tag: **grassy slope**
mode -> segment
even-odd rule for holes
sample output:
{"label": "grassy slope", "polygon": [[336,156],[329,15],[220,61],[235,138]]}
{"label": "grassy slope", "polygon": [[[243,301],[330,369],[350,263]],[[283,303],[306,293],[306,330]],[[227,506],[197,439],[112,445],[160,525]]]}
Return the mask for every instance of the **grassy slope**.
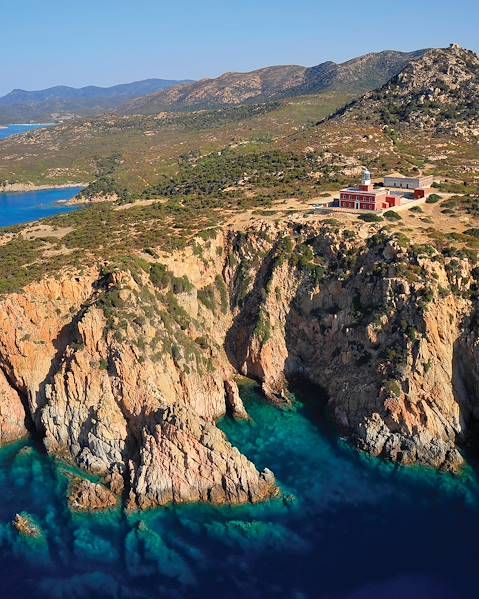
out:
{"label": "grassy slope", "polygon": [[[0,177],[38,183],[56,183],[91,180],[104,165],[112,165],[114,176],[138,193],[164,175],[177,176],[179,158],[194,152],[194,162],[186,161],[187,169],[199,161],[199,173],[211,163],[216,177],[221,169],[228,175],[229,161],[200,156],[228,147],[233,154],[255,153],[262,164],[290,164],[288,156],[299,156],[303,162],[292,167],[286,178],[271,176],[253,179],[254,184],[228,192],[202,193],[190,197],[174,196],[165,201],[119,209],[111,205],[98,205],[76,213],[47,220],[44,224],[19,227],[0,232],[0,293],[17,289],[48,272],[68,267],[76,269],[93,261],[146,259],[150,248],[168,251],[191,242],[198,232],[240,215],[244,224],[260,215],[269,218],[283,218],[287,215],[282,209],[286,198],[297,197],[304,214],[310,209],[306,202],[325,189],[331,189],[352,177],[336,173],[331,165],[348,157],[371,167],[379,175],[391,170],[410,172],[415,168],[442,176],[442,191],[474,192],[471,201],[476,203],[479,177],[479,153],[476,146],[458,138],[448,138],[411,130],[398,133],[369,125],[345,123],[338,121],[318,122],[351,97],[330,93],[300,98],[260,109],[242,108],[217,113],[185,114],[161,119],[150,117],[104,118],[67,124],[56,129],[37,132],[0,143]],[[452,244],[453,251],[465,248],[476,250],[476,237],[460,237],[469,226],[479,227],[478,215],[459,207],[441,206],[428,207],[425,214],[408,215],[392,225],[405,233],[442,246]],[[304,164],[305,157],[312,153],[324,162],[315,167],[322,176],[318,180],[309,177]],[[355,226],[356,217],[340,215],[340,219]]]}
{"label": "grassy slope", "polygon": [[182,114],[172,118],[138,117],[104,117],[64,124],[50,130],[43,130],[0,142],[0,180],[29,181],[35,184],[57,184],[71,182],[86,182],[95,178],[96,166],[95,157],[106,157],[120,152],[123,161],[115,173],[120,183],[138,191],[155,182],[161,174],[173,174],[179,157],[192,151],[205,154],[239,142],[249,142],[256,146],[266,147],[277,139],[329,115],[351,98],[351,94],[326,93],[316,96],[295,99],[265,110],[263,114],[256,115],[254,107],[233,109],[213,113],[207,112],[200,114]]}

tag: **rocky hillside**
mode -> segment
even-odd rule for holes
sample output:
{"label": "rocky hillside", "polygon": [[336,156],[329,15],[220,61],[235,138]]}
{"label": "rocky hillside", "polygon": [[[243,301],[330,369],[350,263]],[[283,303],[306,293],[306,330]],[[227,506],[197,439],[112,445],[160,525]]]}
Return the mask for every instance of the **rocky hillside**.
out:
{"label": "rocky hillside", "polygon": [[401,72],[379,90],[370,93],[341,111],[340,118],[348,120],[367,120],[391,126],[408,125],[418,128],[469,136],[479,136],[479,56],[473,52],[452,44],[448,49],[434,49],[427,52],[417,60],[407,64]]}
{"label": "rocky hillside", "polygon": [[[340,432],[363,450],[406,464],[415,462],[456,471],[464,461],[458,448],[471,436],[479,411],[477,396],[479,369],[475,261],[467,254],[450,257],[431,246],[415,246],[402,236],[377,230],[377,225],[361,224],[355,231],[332,224],[259,223],[245,233],[210,229],[195,240],[194,245],[166,256],[151,250],[148,256],[95,266],[32,283],[21,292],[2,296],[0,314],[0,439],[5,443],[32,431],[50,452],[100,477],[130,510],[174,502],[197,501],[238,503],[263,500],[278,492],[272,472],[261,472],[234,448],[215,425],[215,420],[228,412],[239,419],[247,417],[235,380],[237,373],[259,380],[267,397],[280,405],[289,404],[289,382],[300,379],[321,387],[328,392],[328,413]],[[86,510],[89,501],[98,509],[99,496],[115,503],[105,489],[77,484],[71,501]]]}
{"label": "rocky hillside", "polygon": [[329,61],[311,68],[299,66],[274,66],[247,73],[227,73],[215,79],[207,79],[188,85],[179,86],[129,102],[119,108],[119,112],[126,114],[154,114],[162,111],[193,110],[233,106],[245,103],[260,103],[288,97],[330,91],[364,92],[380,86],[397,73],[408,63],[422,55],[423,51],[407,53],[391,51],[373,53],[339,64]]}

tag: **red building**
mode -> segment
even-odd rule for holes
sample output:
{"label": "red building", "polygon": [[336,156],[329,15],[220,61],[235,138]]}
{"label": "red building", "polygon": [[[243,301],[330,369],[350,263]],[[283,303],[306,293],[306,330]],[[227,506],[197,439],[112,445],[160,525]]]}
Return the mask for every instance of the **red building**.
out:
{"label": "red building", "polygon": [[383,188],[375,189],[372,183],[370,174],[368,170],[363,172],[362,184],[358,187],[352,187],[346,188],[340,191],[340,195],[339,206],[343,208],[379,211],[393,207],[401,204],[401,195],[392,194]]}
{"label": "red building", "polygon": [[429,188],[418,188],[414,190],[414,193],[415,199],[427,198],[430,195],[431,191]]}

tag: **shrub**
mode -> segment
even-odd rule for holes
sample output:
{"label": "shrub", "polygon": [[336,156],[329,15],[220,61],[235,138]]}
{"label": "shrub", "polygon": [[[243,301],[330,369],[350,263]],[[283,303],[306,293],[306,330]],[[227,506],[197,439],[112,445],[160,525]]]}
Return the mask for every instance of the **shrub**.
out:
{"label": "shrub", "polygon": [[186,275],[180,277],[173,277],[172,282],[172,289],[175,294],[188,293],[192,291],[193,287],[192,283],[191,283]]}
{"label": "shrub", "polygon": [[400,397],[402,392],[400,384],[395,380],[390,380],[385,382],[384,387],[385,392],[389,395],[393,395],[397,397]]}
{"label": "shrub", "polygon": [[437,203],[441,198],[441,197],[443,197],[438,194],[432,194],[426,199],[426,203],[431,204]]}
{"label": "shrub", "polygon": [[169,286],[172,276],[171,274],[163,264],[153,264],[150,269],[150,278],[153,284],[159,289],[164,289]]}
{"label": "shrub", "polygon": [[361,220],[365,222],[372,223],[382,222],[384,219],[380,216],[375,214],[371,214],[365,213],[367,214],[362,214],[357,217]]}
{"label": "shrub", "polygon": [[388,211],[384,213],[384,216],[387,220],[396,221],[402,220],[402,218],[397,212],[390,210],[388,210]]}

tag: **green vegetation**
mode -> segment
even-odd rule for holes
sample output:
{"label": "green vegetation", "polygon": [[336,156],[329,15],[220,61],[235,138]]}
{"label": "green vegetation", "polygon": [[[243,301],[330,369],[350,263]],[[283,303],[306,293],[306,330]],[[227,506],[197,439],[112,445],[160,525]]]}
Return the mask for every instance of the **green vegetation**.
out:
{"label": "green vegetation", "polygon": [[366,214],[361,214],[357,217],[361,220],[368,223],[378,223],[383,221],[384,220],[381,216],[374,214],[364,213]]}
{"label": "green vegetation", "polygon": [[[209,227],[216,227],[221,217],[192,199],[188,204],[164,204],[158,203],[148,206],[135,206],[120,210],[109,204],[99,204],[71,213],[46,219],[42,222],[51,229],[53,235],[29,240],[24,235],[29,226],[21,226],[0,231],[0,262],[0,293],[16,291],[31,281],[56,272],[60,269],[80,270],[83,265],[88,265],[101,259],[130,264],[133,256],[153,247],[169,252],[184,247],[201,231]],[[179,293],[189,291],[191,283],[183,278],[176,279],[154,268],[152,274],[159,287],[169,285]],[[55,231],[66,231],[61,236],[54,236]],[[143,269],[150,269],[145,261]]]}
{"label": "green vegetation", "polygon": [[268,316],[263,306],[262,306],[259,313],[257,323],[255,328],[252,334],[259,339],[262,344],[265,344],[271,337],[271,324]]}
{"label": "green vegetation", "polygon": [[303,157],[296,154],[275,151],[264,153],[240,153],[229,150],[225,150],[192,163],[187,162],[180,164],[180,170],[176,176],[162,181],[156,185],[144,191],[143,196],[147,198],[162,196],[210,195],[219,194],[229,187],[237,186],[259,188],[268,188],[287,185],[299,181],[305,181],[315,162],[315,155]]}
{"label": "green vegetation", "polygon": [[397,212],[390,210],[389,210],[385,212],[383,216],[388,220],[391,221],[398,221],[402,220],[402,218]]}
{"label": "green vegetation", "polygon": [[[113,177],[116,187],[121,191],[126,188],[133,196],[156,184],[160,178],[174,176],[181,162],[193,160],[230,147],[246,153],[252,150],[269,151],[277,139],[289,134],[294,127],[300,128],[307,127],[330,114],[347,99],[353,96],[349,93],[328,93],[304,98],[295,98],[286,102],[239,106],[235,108],[143,116],[139,115],[125,116],[111,115],[67,122],[49,130],[2,141],[0,145],[0,181],[32,182],[40,185],[96,181],[101,177]],[[8,162],[2,159],[9,156]]]}
{"label": "green vegetation", "polygon": [[97,197],[110,197],[113,199],[118,199],[121,203],[125,203],[131,200],[131,195],[127,188],[121,188],[114,178],[107,176],[102,176],[91,183],[79,193],[77,197],[81,199],[91,200]]}

